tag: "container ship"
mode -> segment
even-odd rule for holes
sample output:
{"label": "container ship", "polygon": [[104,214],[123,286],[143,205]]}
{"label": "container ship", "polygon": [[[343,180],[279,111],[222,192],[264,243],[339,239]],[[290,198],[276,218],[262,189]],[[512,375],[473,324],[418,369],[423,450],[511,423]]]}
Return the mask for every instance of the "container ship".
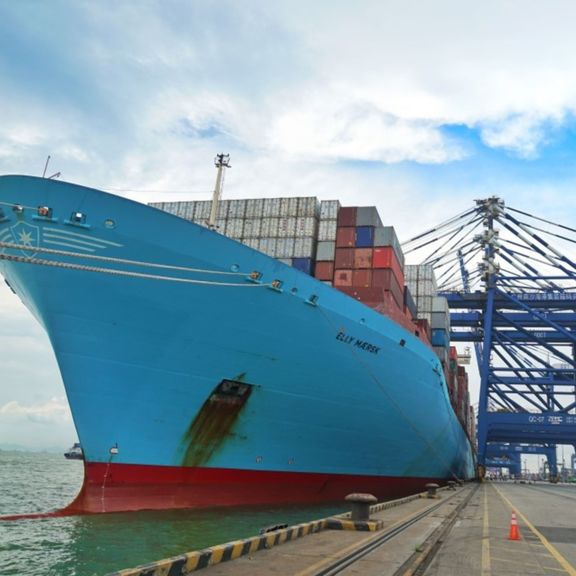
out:
{"label": "container ship", "polygon": [[51,179],[6,175],[0,178],[0,273],[47,332],[57,360],[84,455],[84,481],[80,493],[62,513],[99,513],[131,510],[338,501],[351,492],[369,492],[383,499],[421,491],[427,482],[473,477],[472,426],[465,371],[448,340],[449,318],[446,301],[435,293],[433,270],[427,266],[407,266],[393,227],[383,225],[375,207],[343,207],[336,201],[320,201],[313,197],[142,204],[95,189]]}

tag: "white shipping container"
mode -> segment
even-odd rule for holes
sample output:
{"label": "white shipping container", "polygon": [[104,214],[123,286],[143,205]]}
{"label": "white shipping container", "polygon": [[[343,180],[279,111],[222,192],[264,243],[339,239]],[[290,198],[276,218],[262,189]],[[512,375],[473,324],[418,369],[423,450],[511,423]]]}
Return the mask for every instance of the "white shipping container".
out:
{"label": "white shipping container", "polygon": [[419,318],[421,313],[425,313],[430,314],[432,313],[432,296],[419,296],[414,299],[418,310]]}
{"label": "white shipping container", "polygon": [[320,201],[320,220],[337,220],[338,212],[340,208],[340,202],[337,200],[330,200],[326,201]]}
{"label": "white shipping container", "polygon": [[450,311],[447,299],[444,297],[434,296],[433,300],[432,311],[435,312],[439,312],[443,313],[449,317]]}
{"label": "white shipping container", "polygon": [[151,202],[147,204],[149,205],[148,206],[158,209],[163,210],[164,204],[164,202]]}
{"label": "white shipping container", "polygon": [[277,218],[266,218],[266,217],[262,219],[261,224],[260,236],[263,238],[276,237],[277,233],[278,225]]}
{"label": "white shipping container", "polygon": [[238,239],[243,237],[244,225],[244,219],[234,218],[226,220],[226,235],[231,238]]}
{"label": "white shipping container", "polygon": [[[421,297],[431,297],[435,296],[437,291],[434,283],[430,280],[422,280],[416,281],[410,278],[405,278],[405,284],[409,287],[410,291],[416,300]],[[432,309],[430,306],[430,310]]]}
{"label": "white shipping container", "polygon": [[320,220],[319,222],[318,239],[321,241],[335,241],[337,232],[337,220]]}
{"label": "white shipping container", "polygon": [[246,205],[246,200],[233,199],[229,201],[228,212],[228,218],[233,219],[238,219],[238,218],[242,219],[245,217]]}
{"label": "white shipping container", "polygon": [[293,197],[288,199],[288,214],[286,215],[294,217],[298,216],[298,212],[299,198],[295,197]]}
{"label": "white shipping container", "polygon": [[436,287],[436,280],[433,267],[432,265],[405,265],[405,276],[408,278],[419,281],[429,280],[433,282]]}
{"label": "white shipping container", "polygon": [[259,242],[259,250],[267,255],[272,257],[276,257],[276,246],[277,238],[261,238]]}
{"label": "white shipping container", "polygon": [[251,219],[244,219],[244,227],[243,234],[244,238],[259,238],[261,235],[261,229],[262,219],[258,218]]}
{"label": "white shipping container", "polygon": [[314,239],[310,237],[296,237],[294,243],[294,258],[314,258]]}
{"label": "white shipping container", "polygon": [[263,210],[264,200],[262,199],[246,199],[245,218],[262,218],[263,214]]}
{"label": "white shipping container", "polygon": [[195,207],[195,203],[193,202],[183,202],[181,207],[180,216],[188,220],[193,220],[194,218]]}
{"label": "white shipping container", "polygon": [[226,220],[222,219],[217,219],[215,222],[215,230],[219,233],[223,235],[225,235],[226,227]]}
{"label": "white shipping container", "polygon": [[275,256],[281,258],[292,258],[294,251],[294,238],[278,238],[276,242],[276,249]]}
{"label": "white shipping container", "polygon": [[209,218],[211,207],[211,201],[197,201],[195,209],[195,215],[194,217],[195,221],[203,220],[207,220]]}
{"label": "white shipping container", "polygon": [[227,219],[228,215],[229,200],[220,200],[218,206],[218,213],[217,218],[220,219]]}
{"label": "white shipping container", "polygon": [[296,218],[292,217],[281,217],[278,222],[278,236],[286,238],[287,237],[295,237]]}
{"label": "white shipping container", "polygon": [[299,217],[295,219],[295,236],[300,237],[311,237],[316,235],[317,221],[315,217]]}
{"label": "white shipping container", "polygon": [[301,217],[307,216],[316,217],[318,212],[318,201],[316,197],[303,197],[299,198],[298,205],[298,216]]}
{"label": "white shipping container", "polygon": [[289,202],[290,198],[281,198],[280,201],[280,211],[279,216],[283,217],[287,217],[290,215],[289,212]]}
{"label": "white shipping container", "polygon": [[242,243],[256,250],[260,250],[260,239],[256,238],[246,238],[242,240]]}
{"label": "white shipping container", "polygon": [[266,217],[280,217],[280,212],[281,198],[265,198],[263,206],[263,215],[266,219]]}
{"label": "white shipping container", "polygon": [[289,266],[292,266],[292,259],[290,258],[278,258],[278,261]]}

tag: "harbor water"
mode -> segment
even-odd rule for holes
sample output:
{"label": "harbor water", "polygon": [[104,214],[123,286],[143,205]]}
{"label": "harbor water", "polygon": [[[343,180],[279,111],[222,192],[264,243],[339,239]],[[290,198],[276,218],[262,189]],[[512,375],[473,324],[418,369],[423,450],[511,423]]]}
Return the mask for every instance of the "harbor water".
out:
{"label": "harbor water", "polygon": [[[281,523],[294,524],[345,511],[345,505],[336,504],[330,506],[234,508],[202,510],[153,511],[7,521],[0,521],[0,575],[29,576],[41,574],[52,576],[98,576],[117,570],[229,541],[254,535],[264,526]],[[33,513],[58,509],[70,502],[79,490],[82,482],[83,468],[81,461],[69,461],[59,454],[7,451],[0,451],[0,515]]]}

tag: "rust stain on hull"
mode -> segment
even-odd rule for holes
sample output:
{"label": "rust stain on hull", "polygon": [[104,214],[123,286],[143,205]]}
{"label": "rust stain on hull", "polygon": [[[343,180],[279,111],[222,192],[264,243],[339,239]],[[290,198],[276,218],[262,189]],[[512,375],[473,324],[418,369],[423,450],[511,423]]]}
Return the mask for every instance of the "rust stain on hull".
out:
{"label": "rust stain on hull", "polygon": [[225,380],[215,388],[195,417],[184,437],[184,442],[188,445],[183,460],[183,466],[199,466],[205,464],[227,439],[234,436],[233,429],[238,418],[252,392],[252,386],[241,382]]}

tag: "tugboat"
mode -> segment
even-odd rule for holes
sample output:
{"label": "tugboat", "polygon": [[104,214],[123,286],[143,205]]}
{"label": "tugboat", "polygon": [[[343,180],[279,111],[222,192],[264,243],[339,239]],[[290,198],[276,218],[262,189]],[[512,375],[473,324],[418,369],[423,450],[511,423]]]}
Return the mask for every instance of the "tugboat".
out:
{"label": "tugboat", "polygon": [[83,452],[80,443],[74,443],[72,447],[67,450],[64,454],[65,458],[68,459],[74,459],[83,460],[84,458]]}

